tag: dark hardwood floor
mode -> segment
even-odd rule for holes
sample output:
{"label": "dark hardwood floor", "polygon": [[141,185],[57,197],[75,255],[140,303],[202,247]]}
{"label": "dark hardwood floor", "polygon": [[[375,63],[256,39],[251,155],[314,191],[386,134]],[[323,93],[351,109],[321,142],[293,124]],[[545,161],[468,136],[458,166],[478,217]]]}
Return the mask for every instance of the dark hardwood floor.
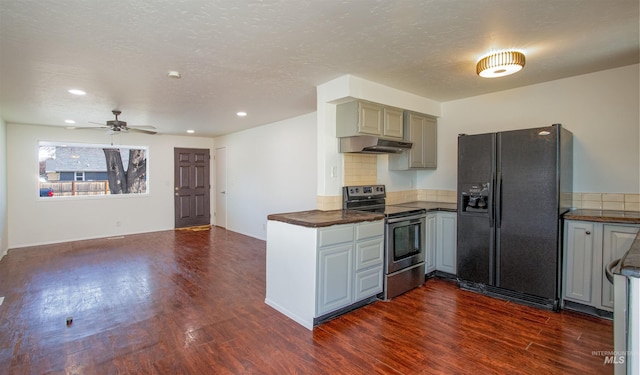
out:
{"label": "dark hardwood floor", "polygon": [[[612,322],[567,311],[556,313],[519,305],[460,290],[453,282],[431,279],[423,286],[388,302],[379,301],[328,322],[309,331],[265,305],[265,242],[214,227],[211,231],[170,231],[11,250],[0,262],[0,296],[6,297],[0,308],[0,374],[372,374],[566,374],[613,373],[613,365],[604,365],[604,357],[591,352],[612,350]],[[66,317],[73,317],[72,325],[66,326]]]}

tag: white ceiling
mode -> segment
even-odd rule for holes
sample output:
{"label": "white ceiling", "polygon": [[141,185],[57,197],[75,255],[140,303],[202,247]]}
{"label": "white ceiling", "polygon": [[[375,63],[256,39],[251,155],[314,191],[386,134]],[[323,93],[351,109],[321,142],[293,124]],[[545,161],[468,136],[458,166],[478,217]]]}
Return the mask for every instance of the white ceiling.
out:
{"label": "white ceiling", "polygon": [[[121,119],[132,125],[155,125],[161,133],[184,134],[186,129],[196,129],[196,135],[221,135],[316,111],[315,87],[347,73],[442,102],[637,63],[639,59],[639,0],[364,0],[94,0],[0,0],[0,115],[6,122],[66,126],[64,119],[75,119],[80,126],[112,119],[111,109],[122,109]],[[475,62],[489,50],[517,48],[527,53],[527,64],[519,74],[495,79],[479,78],[475,73]],[[80,98],[67,93],[70,88],[81,88],[89,94]],[[166,77],[169,70],[179,70],[183,79],[177,80]],[[241,110],[249,113],[244,119],[234,114]]]}

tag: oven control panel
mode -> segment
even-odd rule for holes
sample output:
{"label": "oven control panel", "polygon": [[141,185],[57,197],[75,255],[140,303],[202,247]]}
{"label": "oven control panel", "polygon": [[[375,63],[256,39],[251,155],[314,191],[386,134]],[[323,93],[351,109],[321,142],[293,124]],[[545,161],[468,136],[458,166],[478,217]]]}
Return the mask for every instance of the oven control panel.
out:
{"label": "oven control panel", "polygon": [[357,198],[380,197],[385,197],[385,185],[367,185],[365,186],[345,186],[344,191],[348,196],[350,198]]}

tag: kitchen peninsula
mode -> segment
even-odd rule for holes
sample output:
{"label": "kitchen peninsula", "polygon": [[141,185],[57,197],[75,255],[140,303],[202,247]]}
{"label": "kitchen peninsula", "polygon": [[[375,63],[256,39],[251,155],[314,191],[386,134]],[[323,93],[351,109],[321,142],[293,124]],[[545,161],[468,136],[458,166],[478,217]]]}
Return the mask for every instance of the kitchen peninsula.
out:
{"label": "kitchen peninsula", "polygon": [[266,287],[266,303],[311,331],[314,325],[347,311],[371,302],[383,291],[384,215],[350,210],[336,210],[328,211],[313,210],[309,211],[268,215],[267,228]]}

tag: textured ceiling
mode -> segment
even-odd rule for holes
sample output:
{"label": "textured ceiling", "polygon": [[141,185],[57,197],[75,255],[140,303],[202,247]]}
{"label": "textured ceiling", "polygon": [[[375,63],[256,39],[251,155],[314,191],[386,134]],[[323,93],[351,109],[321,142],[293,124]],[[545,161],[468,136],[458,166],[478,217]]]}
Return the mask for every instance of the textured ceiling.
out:
{"label": "textured ceiling", "polygon": [[[0,0],[0,115],[6,122],[65,126],[64,119],[73,118],[79,126],[112,119],[111,109],[122,109],[121,119],[133,124],[156,126],[161,133],[184,134],[186,129],[195,129],[197,135],[220,135],[316,111],[315,87],[346,73],[442,102],[637,63],[639,59],[639,0],[384,0],[311,0],[216,0],[96,0]],[[476,77],[475,61],[490,50],[516,48],[527,53],[527,66],[517,75],[494,79]],[[81,88],[89,94],[78,98],[67,93],[69,88]],[[166,78],[171,69],[183,73],[180,80]],[[237,118],[236,111],[248,111],[248,117]]]}

